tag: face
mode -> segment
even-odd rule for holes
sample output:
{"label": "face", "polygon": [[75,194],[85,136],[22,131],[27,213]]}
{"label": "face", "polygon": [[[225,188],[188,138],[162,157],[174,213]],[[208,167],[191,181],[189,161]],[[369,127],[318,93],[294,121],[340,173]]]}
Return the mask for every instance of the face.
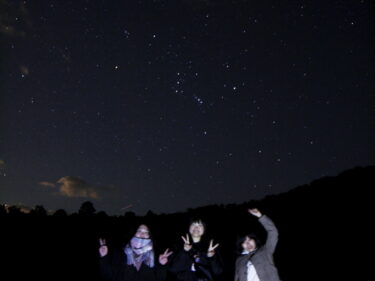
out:
{"label": "face", "polygon": [[149,228],[145,225],[140,225],[137,230],[135,236],[135,237],[140,238],[146,239],[150,238]]}
{"label": "face", "polygon": [[202,223],[200,222],[193,222],[190,226],[189,231],[192,237],[201,237],[204,233],[204,227]]}
{"label": "face", "polygon": [[247,236],[245,240],[242,244],[243,251],[244,250],[250,252],[256,249],[256,244],[255,240],[248,237]]}

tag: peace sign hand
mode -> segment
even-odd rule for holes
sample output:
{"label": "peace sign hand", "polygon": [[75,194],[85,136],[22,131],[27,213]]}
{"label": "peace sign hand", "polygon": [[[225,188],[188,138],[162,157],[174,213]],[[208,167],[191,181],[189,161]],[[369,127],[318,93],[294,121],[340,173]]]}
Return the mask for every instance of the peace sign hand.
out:
{"label": "peace sign hand", "polygon": [[218,242],[217,244],[213,246],[213,240],[210,240],[210,242],[207,254],[208,257],[213,257],[215,254],[215,249],[219,246]]}
{"label": "peace sign hand", "polygon": [[167,250],[162,254],[159,257],[159,262],[161,265],[165,265],[168,261],[168,257],[174,252],[170,251],[172,252],[169,252],[169,249],[165,249]]}
{"label": "peace sign hand", "polygon": [[107,255],[108,253],[108,247],[106,245],[106,240],[101,238],[99,238],[99,245],[100,245],[99,249],[99,253],[101,257],[103,257]]}
{"label": "peace sign hand", "polygon": [[192,247],[192,245],[191,245],[189,240],[189,236],[190,235],[186,234],[186,238],[183,236],[180,237],[183,239],[184,243],[184,250],[186,251],[190,251]]}

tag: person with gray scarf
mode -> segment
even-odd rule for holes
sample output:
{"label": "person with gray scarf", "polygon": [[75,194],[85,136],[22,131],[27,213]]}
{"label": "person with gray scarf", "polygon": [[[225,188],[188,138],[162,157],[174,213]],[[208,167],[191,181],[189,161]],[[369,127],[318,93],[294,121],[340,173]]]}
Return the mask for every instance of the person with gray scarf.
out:
{"label": "person with gray scarf", "polygon": [[278,231],[271,219],[264,215],[257,209],[249,209],[248,212],[259,219],[259,221],[265,229],[267,233],[267,238],[265,244],[261,246],[255,234],[249,234],[240,239],[239,243],[242,251],[241,255],[237,258],[235,266],[235,276],[234,281],[280,281],[278,271],[274,263],[273,256],[278,240]]}
{"label": "person with gray scarf", "polygon": [[131,240],[126,245],[124,248],[114,250],[109,256],[109,250],[104,239],[99,239],[99,257],[100,255],[99,263],[102,280],[115,281],[165,281],[167,270],[166,265],[168,262],[168,258],[172,253],[168,249],[155,260],[155,256],[153,243],[148,226],[141,224],[138,228]]}

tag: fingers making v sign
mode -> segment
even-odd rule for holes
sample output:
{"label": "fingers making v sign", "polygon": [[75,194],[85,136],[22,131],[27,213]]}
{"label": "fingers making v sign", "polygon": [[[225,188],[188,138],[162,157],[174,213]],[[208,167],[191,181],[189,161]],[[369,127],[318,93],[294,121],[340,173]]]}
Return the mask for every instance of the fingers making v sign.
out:
{"label": "fingers making v sign", "polygon": [[181,237],[184,242],[184,250],[186,251],[190,251],[192,247],[192,246],[189,240],[189,235],[187,234],[186,233],[186,237],[182,236]]}
{"label": "fingers making v sign", "polygon": [[170,249],[166,249],[166,251],[162,254],[159,256],[159,262],[161,265],[165,265],[168,261],[168,257],[174,252],[170,251],[168,250]]}
{"label": "fingers making v sign", "polygon": [[99,249],[99,253],[101,257],[103,257],[107,255],[108,253],[108,248],[106,244],[106,240],[101,238],[99,238],[99,245],[100,245]]}
{"label": "fingers making v sign", "polygon": [[213,240],[210,240],[210,242],[207,254],[208,257],[211,257],[215,255],[215,250],[219,245],[219,243],[218,243],[215,245],[213,245]]}

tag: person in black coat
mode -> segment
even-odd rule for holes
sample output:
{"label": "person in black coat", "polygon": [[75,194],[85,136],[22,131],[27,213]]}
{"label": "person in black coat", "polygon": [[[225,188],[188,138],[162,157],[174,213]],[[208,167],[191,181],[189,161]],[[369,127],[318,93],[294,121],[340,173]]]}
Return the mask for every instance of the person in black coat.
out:
{"label": "person in black coat", "polygon": [[153,242],[150,236],[149,228],[145,225],[140,225],[137,230],[134,236],[124,248],[120,250],[116,250],[109,252],[105,239],[99,239],[100,246],[99,249],[100,260],[99,262],[101,275],[103,280],[114,281],[164,281],[166,278],[166,265],[168,261],[168,257],[172,254],[168,249],[162,254],[159,257],[158,261],[154,260]]}
{"label": "person in black coat", "polygon": [[214,245],[213,240],[208,241],[203,238],[203,235],[205,231],[205,224],[200,220],[194,220],[190,222],[189,233],[181,237],[184,243],[183,247],[177,251],[176,255],[174,256],[169,265],[170,272],[174,273],[179,281],[213,281],[215,277],[221,274],[223,270],[222,262],[220,256],[215,250],[220,245],[218,244]]}

